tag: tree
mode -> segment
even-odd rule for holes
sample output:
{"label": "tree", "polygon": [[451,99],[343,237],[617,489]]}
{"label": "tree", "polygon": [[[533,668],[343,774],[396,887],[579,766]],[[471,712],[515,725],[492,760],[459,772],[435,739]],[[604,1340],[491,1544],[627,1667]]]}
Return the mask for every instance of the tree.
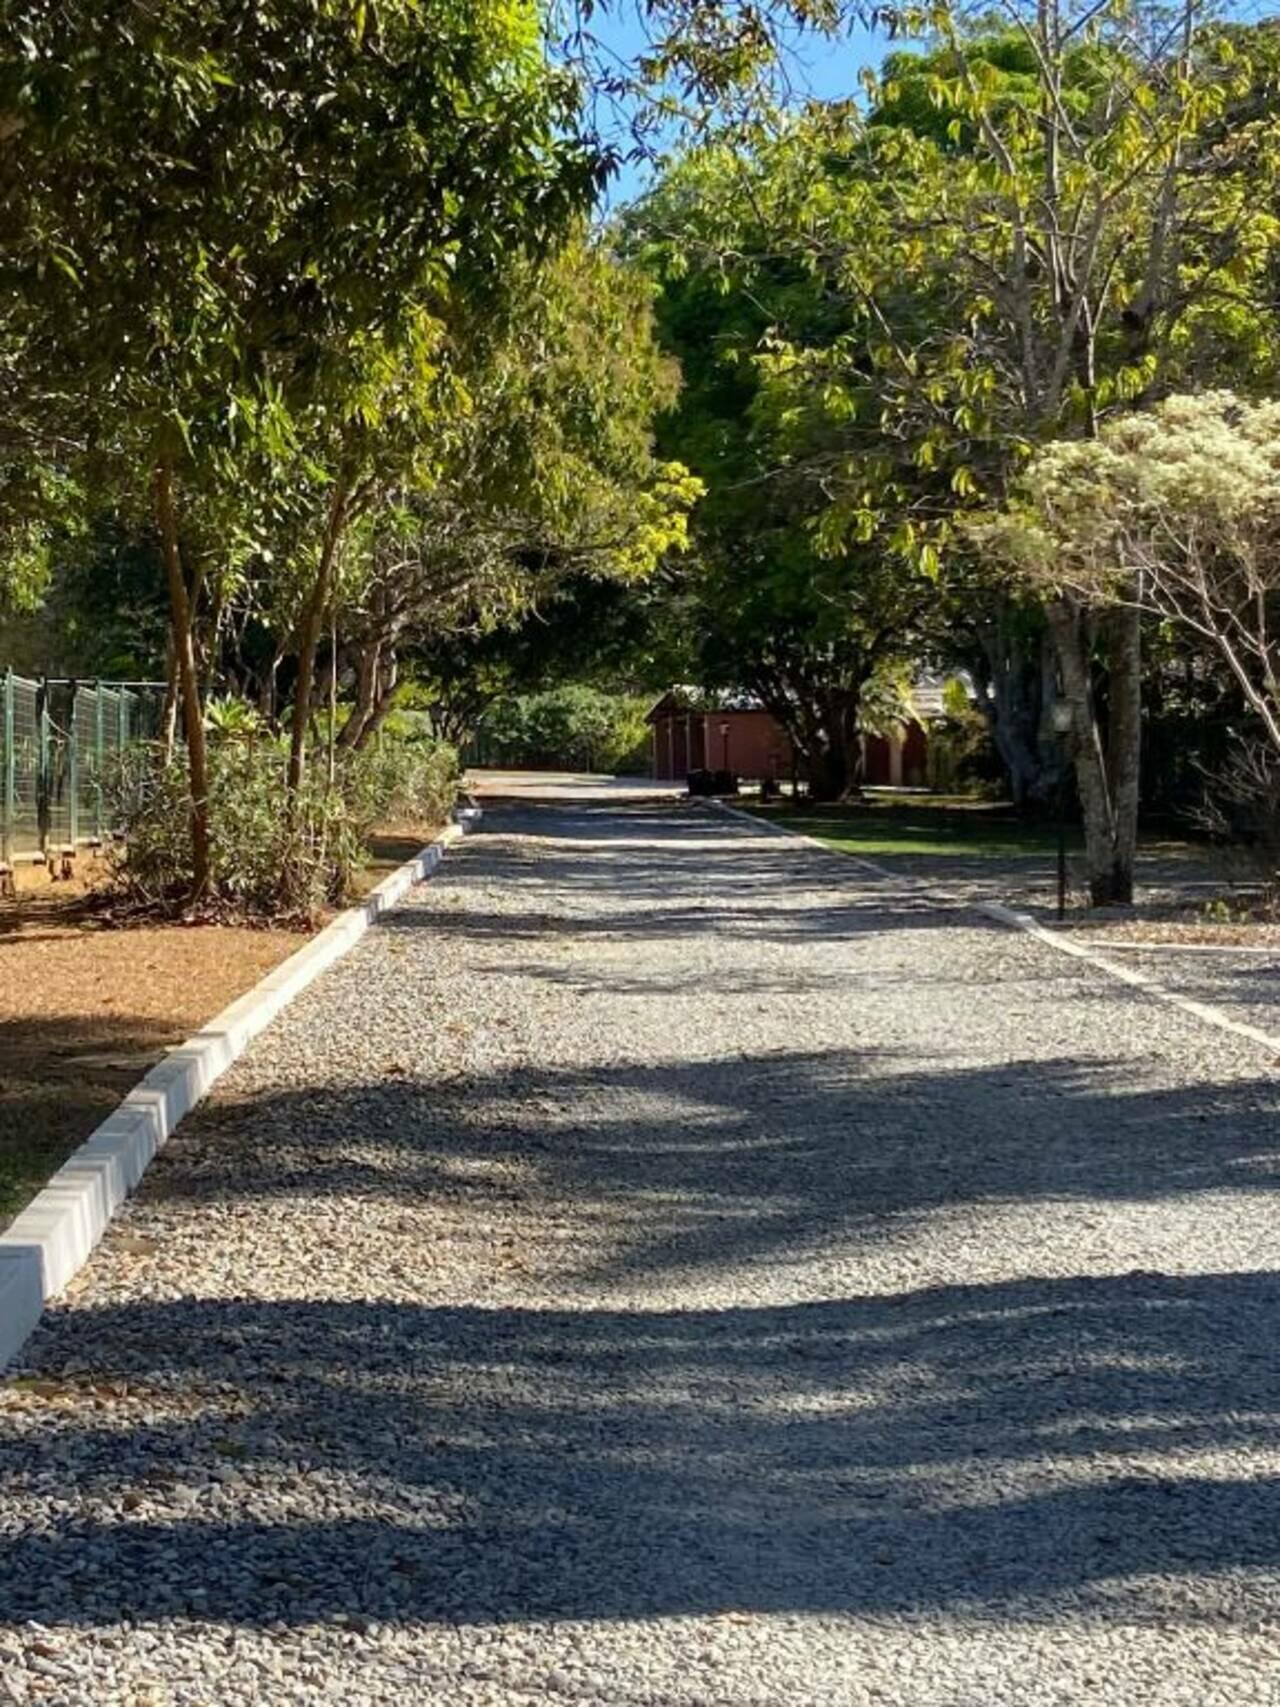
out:
{"label": "tree", "polygon": [[[804,253],[804,230],[793,225],[795,179],[812,180],[838,194],[838,177],[811,132],[797,128],[749,158],[720,145],[696,152],[678,165],[629,220],[629,240],[663,281],[658,314],[664,337],[681,362],[685,383],[679,404],[663,428],[663,443],[690,465],[708,489],[695,515],[695,548],[686,582],[699,644],[689,666],[706,686],[749,690],[770,707],[803,755],[815,797],[838,798],[860,786],[864,698],[879,675],[919,648],[925,614],[939,599],[936,556],[905,550],[885,532],[860,537],[831,526],[830,484],[859,444],[870,454],[870,436],[856,419],[796,402],[775,356],[784,335],[790,352],[829,348],[848,333],[851,309]],[[894,457],[875,434],[887,470]]]}
{"label": "tree", "polygon": [[[1249,95],[1255,72],[1238,34],[1196,30],[1193,4],[1157,15],[1140,7],[1075,14],[1048,0],[1031,15],[1010,1],[1006,34],[970,36],[950,11],[929,13],[940,39],[931,54],[891,61],[886,80],[869,79],[869,117],[847,105],[788,123],[775,150],[772,263],[805,271],[845,315],[836,335],[812,339],[781,317],[760,364],[779,419],[825,418],[841,432],[838,455],[823,448],[812,460],[826,491],[825,540],[882,538],[919,560],[951,547],[958,513],[1002,497],[1036,444],[1053,435],[1091,436],[1106,417],[1162,392],[1210,352],[1255,362],[1265,354],[1257,316],[1276,226],[1269,196],[1277,127],[1269,114],[1230,128],[1223,116]],[[1090,831],[1090,888],[1099,902],[1130,896],[1138,796],[1140,618],[1129,604],[1087,610],[1068,596],[1047,607],[1064,686],[1086,719],[1075,757]],[[1105,700],[1089,686],[1099,653],[1108,679]]]}
{"label": "tree", "polygon": [[1115,419],[1091,442],[1055,442],[1036,456],[1019,484],[1015,503],[1002,518],[974,528],[988,547],[1055,592],[1106,608],[1122,602],[1154,614],[1193,635],[1223,661],[1269,751],[1269,774],[1280,778],[1280,635],[1276,631],[1280,601],[1280,402],[1251,403],[1228,391],[1169,397],[1149,411]]}
{"label": "tree", "polygon": [[372,528],[349,632],[356,644],[356,706],[342,733],[345,744],[358,745],[376,729],[392,703],[401,651],[416,648],[420,658],[442,632],[504,628],[571,578],[629,582],[646,578],[667,553],[685,549],[688,512],[700,489],[680,464],[659,459],[653,445],[653,417],[675,402],[678,370],[655,343],[650,282],[601,243],[579,237],[554,256],[513,269],[512,314],[479,327],[459,366],[468,402],[442,433],[430,475],[404,491]]}
{"label": "tree", "polygon": [[559,580],[508,620],[490,625],[438,626],[406,649],[405,664],[411,680],[406,697],[428,709],[436,734],[458,746],[468,741],[493,703],[535,695],[561,683],[580,683],[633,696],[655,696],[672,677],[663,637],[672,615],[672,567],[660,566],[653,576],[639,581],[602,580],[580,573]]}
{"label": "tree", "polygon": [[[83,462],[97,483],[147,497],[162,549],[190,768],[195,892],[208,883],[208,834],[201,694],[184,539],[191,513],[238,495],[249,534],[272,508],[321,514],[311,532],[313,569],[298,617],[299,698],[307,704],[317,631],[347,528],[386,474],[387,445],[417,446],[438,335],[458,297],[488,289],[510,257],[549,241],[591,195],[597,164],[573,139],[574,90],[544,63],[538,13],[526,0],[337,0],[182,0],[149,10],[114,0],[92,10],[25,0],[0,20],[0,346],[19,401],[8,427],[32,453]],[[304,731],[295,724],[290,775],[298,776]]]}

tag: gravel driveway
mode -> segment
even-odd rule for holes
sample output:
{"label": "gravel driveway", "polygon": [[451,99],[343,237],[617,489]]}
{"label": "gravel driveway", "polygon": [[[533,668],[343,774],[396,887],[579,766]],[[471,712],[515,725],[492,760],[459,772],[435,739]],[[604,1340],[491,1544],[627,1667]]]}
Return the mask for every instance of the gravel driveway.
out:
{"label": "gravel driveway", "polygon": [[499,807],[441,873],[266,1032],[174,1139],[72,1292],[31,1340],[24,1378],[0,1389],[0,1700],[87,1703],[345,1702],[662,1707],[1274,1704],[1280,1700],[1280,1136],[1274,1068],[1264,1055],[981,917],[902,897],[837,856],[675,803],[586,799]]}

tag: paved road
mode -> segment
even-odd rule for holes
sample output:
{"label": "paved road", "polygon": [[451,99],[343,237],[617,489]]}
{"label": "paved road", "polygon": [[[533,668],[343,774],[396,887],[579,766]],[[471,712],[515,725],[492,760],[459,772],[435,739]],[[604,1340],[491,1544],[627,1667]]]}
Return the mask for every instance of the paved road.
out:
{"label": "paved road", "polygon": [[325,1701],[616,1707],[978,1707],[1092,1702],[1188,1707],[1280,1701],[1280,1194],[1276,1083],[1268,1059],[1017,934],[894,892],[835,856],[668,801],[514,803],[272,1027],[176,1137],[76,1288],[31,1342],[28,1379],[0,1391],[0,1699],[77,1703]]}

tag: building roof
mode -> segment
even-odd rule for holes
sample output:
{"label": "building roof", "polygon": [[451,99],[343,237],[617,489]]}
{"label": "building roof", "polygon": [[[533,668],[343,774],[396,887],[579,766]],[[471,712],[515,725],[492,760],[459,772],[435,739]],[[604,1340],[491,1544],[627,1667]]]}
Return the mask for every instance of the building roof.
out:
{"label": "building roof", "polygon": [[[738,690],[710,690],[689,684],[673,684],[658,700],[647,714],[646,721],[652,723],[667,715],[744,712],[760,712],[768,709],[757,696]],[[922,725],[939,720],[946,716],[944,693],[946,685],[955,676],[922,670],[916,674],[911,691],[911,700],[916,718]],[[975,698],[972,681],[961,671],[959,677],[971,699]]]}
{"label": "building roof", "polygon": [[647,713],[646,720],[651,723],[666,715],[722,714],[736,712],[763,712],[767,709],[758,697],[746,692],[730,690],[708,690],[685,684],[676,684],[667,690]]}

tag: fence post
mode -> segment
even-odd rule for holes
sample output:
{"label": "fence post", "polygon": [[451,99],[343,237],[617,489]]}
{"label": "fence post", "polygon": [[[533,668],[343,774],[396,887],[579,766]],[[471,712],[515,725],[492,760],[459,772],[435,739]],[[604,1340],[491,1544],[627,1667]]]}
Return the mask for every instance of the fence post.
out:
{"label": "fence post", "polygon": [[49,856],[49,832],[51,811],[49,761],[48,679],[42,676],[39,681],[36,698],[37,746],[36,798],[37,802],[37,834],[40,853],[47,860]]}
{"label": "fence post", "polygon": [[69,844],[74,848],[78,843],[79,819],[79,745],[76,712],[78,691],[78,682],[73,678],[70,684],[68,706],[67,757],[67,777],[69,796]]}
{"label": "fence post", "polygon": [[2,744],[3,766],[2,791],[0,795],[0,862],[12,865],[16,791],[16,766],[14,700],[14,678],[11,667],[4,672],[3,703],[3,721],[0,733]]}
{"label": "fence post", "polygon": [[101,678],[94,684],[95,700],[95,799],[94,828],[95,838],[101,847],[104,839],[104,699]]}

